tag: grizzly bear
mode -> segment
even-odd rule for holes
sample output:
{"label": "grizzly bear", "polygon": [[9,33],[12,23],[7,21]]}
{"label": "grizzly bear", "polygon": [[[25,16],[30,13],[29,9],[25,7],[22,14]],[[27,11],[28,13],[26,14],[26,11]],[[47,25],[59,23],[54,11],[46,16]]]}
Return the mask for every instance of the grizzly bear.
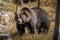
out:
{"label": "grizzly bear", "polygon": [[[49,31],[50,25],[50,21],[49,16],[47,12],[41,8],[35,7],[30,9],[26,7],[25,6],[22,10],[21,8],[20,15],[20,19],[22,19],[22,23],[20,24],[24,24],[28,25],[29,28],[32,28],[30,29],[31,31],[32,32],[34,33],[38,31],[39,34],[41,31],[44,31],[42,32],[47,33]],[[42,28],[43,30],[41,30]]]}
{"label": "grizzly bear", "polygon": [[[16,22],[20,24],[27,25],[27,26],[30,30],[30,33],[34,34],[35,33],[39,33],[43,32],[44,33],[48,33],[50,26],[50,21],[48,13],[43,9],[41,8],[36,7],[29,9],[31,8],[25,7],[23,8],[22,8],[19,15],[17,14],[19,17],[17,17],[17,21]],[[24,27],[22,28],[24,29]],[[24,30],[24,31],[25,31],[26,30]]]}

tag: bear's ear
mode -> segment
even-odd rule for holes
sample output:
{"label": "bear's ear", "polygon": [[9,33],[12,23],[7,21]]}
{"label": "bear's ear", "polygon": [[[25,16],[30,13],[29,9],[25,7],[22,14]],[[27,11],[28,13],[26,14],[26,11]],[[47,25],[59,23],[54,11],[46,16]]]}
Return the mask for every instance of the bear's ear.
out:
{"label": "bear's ear", "polygon": [[17,21],[18,17],[18,15],[15,11],[14,15],[15,13],[15,21]]}
{"label": "bear's ear", "polygon": [[18,14],[16,12],[14,13],[17,18],[18,16]]}

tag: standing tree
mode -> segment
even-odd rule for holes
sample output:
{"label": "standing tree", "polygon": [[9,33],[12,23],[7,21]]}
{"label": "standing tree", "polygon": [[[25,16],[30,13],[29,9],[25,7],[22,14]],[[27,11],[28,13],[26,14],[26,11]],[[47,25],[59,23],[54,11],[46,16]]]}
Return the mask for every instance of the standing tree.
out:
{"label": "standing tree", "polygon": [[36,0],[23,0],[23,3],[29,3],[29,1],[32,2],[38,1]]}
{"label": "standing tree", "polygon": [[18,5],[21,5],[21,0],[13,0],[13,3],[17,4],[16,5],[16,12],[17,14]]}
{"label": "standing tree", "polygon": [[38,0],[38,7],[40,7],[40,0]]}
{"label": "standing tree", "polygon": [[29,3],[29,0],[22,0],[24,4],[25,3]]}
{"label": "standing tree", "polygon": [[53,40],[58,40],[59,30],[59,23],[60,19],[59,21],[60,9],[60,0],[57,0],[57,4],[56,13],[55,25],[54,33],[53,38]]}
{"label": "standing tree", "polygon": [[30,0],[30,2],[34,2],[39,0]]}
{"label": "standing tree", "polygon": [[21,0],[13,0],[13,3],[16,4],[21,5]]}

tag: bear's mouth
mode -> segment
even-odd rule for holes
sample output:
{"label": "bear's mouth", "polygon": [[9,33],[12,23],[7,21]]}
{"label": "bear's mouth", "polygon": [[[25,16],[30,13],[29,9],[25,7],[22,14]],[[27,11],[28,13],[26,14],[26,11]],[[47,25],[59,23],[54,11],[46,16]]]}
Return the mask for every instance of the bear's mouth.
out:
{"label": "bear's mouth", "polygon": [[20,25],[25,23],[21,23],[17,22],[17,24],[21,24]]}

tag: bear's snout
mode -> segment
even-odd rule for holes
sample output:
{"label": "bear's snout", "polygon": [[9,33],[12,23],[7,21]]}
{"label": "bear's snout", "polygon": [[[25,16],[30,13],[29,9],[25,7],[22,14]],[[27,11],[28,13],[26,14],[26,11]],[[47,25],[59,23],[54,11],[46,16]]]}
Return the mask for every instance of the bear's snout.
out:
{"label": "bear's snout", "polygon": [[22,19],[19,18],[17,22],[18,24],[22,24]]}

